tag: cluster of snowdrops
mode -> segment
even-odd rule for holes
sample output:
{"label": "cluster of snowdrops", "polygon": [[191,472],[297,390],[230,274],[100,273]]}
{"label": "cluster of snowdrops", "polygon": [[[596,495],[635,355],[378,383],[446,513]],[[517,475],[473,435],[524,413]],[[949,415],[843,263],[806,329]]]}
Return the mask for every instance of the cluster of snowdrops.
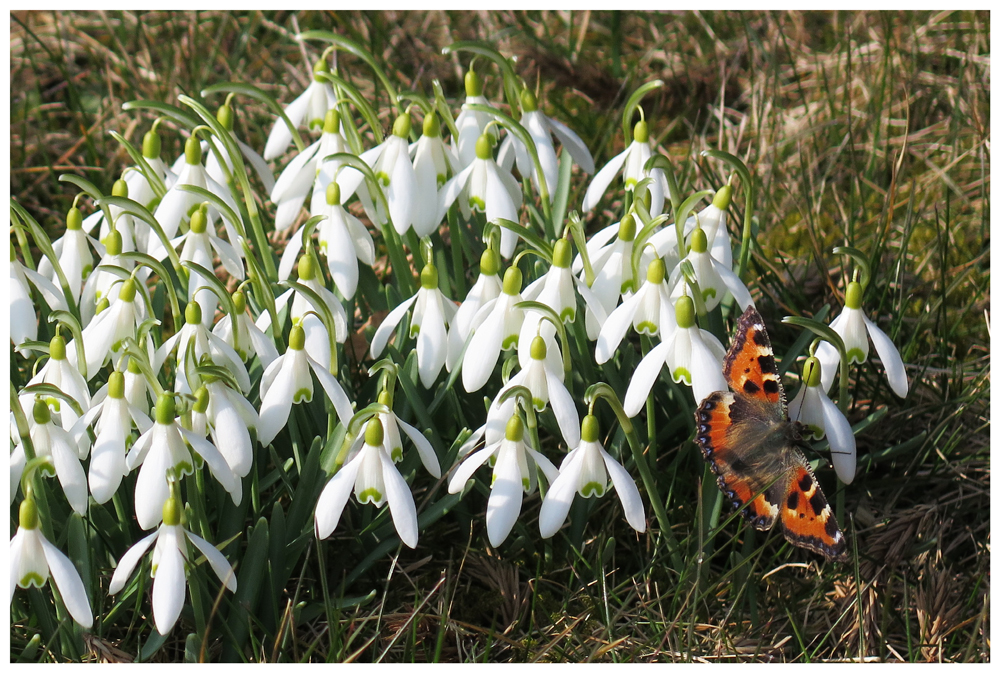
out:
{"label": "cluster of snowdrops", "polygon": [[[482,466],[489,466],[485,527],[491,545],[504,543],[520,514],[523,496],[546,484],[537,525],[543,538],[557,533],[575,498],[617,493],[628,524],[644,532],[647,517],[635,480],[622,464],[638,469],[658,517],[661,507],[630,418],[644,409],[664,368],[675,385],[689,388],[695,402],[727,386],[721,370],[726,348],[717,336],[699,326],[717,306],[744,309],[754,302],[739,275],[746,269],[746,238],[736,266],[727,217],[733,186],[680,198],[667,157],[657,150],[639,102],[658,82],[637,89],[624,111],[625,150],[597,170],[588,147],[567,124],[550,117],[503,56],[480,44],[465,49],[498,64],[505,106],[486,99],[483,76],[471,67],[465,75],[465,99],[456,118],[436,81],[434,98],[390,92],[397,103],[388,136],[369,102],[321,56],[307,90],[280,112],[261,156],[233,135],[233,92],[266,98],[249,85],[235,85],[215,115],[196,100],[180,97],[187,109],[146,102],[133,105],[162,113],[137,149],[119,137],[134,161],[106,196],[81,179],[71,179],[95,210],[87,217],[74,205],[62,236],[52,243],[29,213],[12,201],[10,288],[11,341],[18,358],[29,360],[30,381],[11,392],[11,498],[20,524],[10,546],[11,587],[43,586],[50,575],[70,616],[86,628],[94,622],[90,601],[74,565],[53,543],[40,499],[63,497],[77,515],[120,497],[125,476],[137,469],[133,506],[138,527],[151,532],[120,557],[109,584],[112,595],[126,587],[142,557],[151,549],[152,614],[161,635],[172,629],[184,605],[187,567],[197,549],[228,589],[236,590],[234,570],[221,551],[187,527],[182,482],[204,472],[238,504],[258,446],[268,446],[285,431],[292,406],[313,399],[317,380],[330,410],[327,437],[343,437],[332,475],[315,505],[315,533],[321,540],[335,532],[353,491],[358,503],[387,507],[398,538],[412,549],[418,542],[418,516],[410,487],[396,466],[411,445],[430,476],[445,476],[450,493],[462,493]],[[843,312],[829,327],[842,338],[816,343],[789,411],[817,437],[828,436],[837,475],[848,484],[855,472],[854,436],[844,416],[827,395],[843,360],[864,362],[870,335],[896,394],[907,393],[902,361],[891,342],[860,310],[864,278],[850,281]],[[402,361],[414,353],[419,384],[430,391],[443,383],[492,395],[483,423],[460,445],[456,465],[443,465],[432,441],[393,412]],[[362,265],[372,267],[380,256],[373,233],[381,237],[399,300],[370,337],[371,374],[379,376],[377,399],[351,401],[352,383],[338,380],[345,342],[358,328],[353,309]],[[643,352],[620,403],[611,388],[595,379],[584,396],[566,387],[573,360],[586,356],[601,364],[615,358],[630,330],[641,336]],[[478,274],[463,298],[445,296],[438,267],[449,259],[431,241],[480,252]],[[593,407],[599,398],[613,406],[632,447],[631,463],[606,451]],[[594,233],[586,240],[582,219],[566,209],[573,163],[588,182],[580,208]],[[160,154],[165,121],[187,134],[183,153],[171,164]],[[560,444],[558,465],[540,450],[540,417]],[[256,202],[249,180],[259,181],[275,211],[269,227]],[[451,279],[476,266],[459,255]],[[299,131],[305,126],[317,139],[308,146]],[[276,180],[270,168],[290,157]],[[613,217],[600,204],[622,204]],[[40,320],[51,340],[38,342]],[[30,241],[42,255],[35,268]],[[287,240],[279,257],[271,247]]]}

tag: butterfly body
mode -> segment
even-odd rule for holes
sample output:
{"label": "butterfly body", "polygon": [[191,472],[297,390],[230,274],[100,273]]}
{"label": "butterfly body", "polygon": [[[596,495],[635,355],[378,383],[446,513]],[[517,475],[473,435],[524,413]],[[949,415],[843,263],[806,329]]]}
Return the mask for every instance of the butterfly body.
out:
{"label": "butterfly body", "polygon": [[836,559],[845,553],[846,542],[829,505],[799,447],[806,445],[800,436],[799,424],[788,419],[784,393],[763,320],[751,305],[740,318],[732,345],[724,361],[724,375],[733,391],[713,393],[704,399],[696,412],[696,440],[718,481],[719,487],[736,508],[745,507],[741,513],[757,530],[769,530],[780,519],[785,537],[793,544]]}

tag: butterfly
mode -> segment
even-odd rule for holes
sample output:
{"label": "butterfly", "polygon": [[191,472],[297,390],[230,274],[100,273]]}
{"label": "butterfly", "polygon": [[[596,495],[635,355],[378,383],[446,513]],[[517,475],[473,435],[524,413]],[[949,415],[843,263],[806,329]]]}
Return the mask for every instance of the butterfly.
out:
{"label": "butterfly", "polygon": [[696,413],[696,440],[718,481],[718,485],[737,509],[746,505],[741,514],[758,530],[770,530],[779,518],[785,538],[794,545],[837,559],[845,555],[846,540],[823,493],[799,447],[808,446],[801,437],[799,424],[789,420],[784,392],[764,322],[752,304],[740,317],[732,344],[725,358],[723,373],[733,392],[714,392],[702,401]]}

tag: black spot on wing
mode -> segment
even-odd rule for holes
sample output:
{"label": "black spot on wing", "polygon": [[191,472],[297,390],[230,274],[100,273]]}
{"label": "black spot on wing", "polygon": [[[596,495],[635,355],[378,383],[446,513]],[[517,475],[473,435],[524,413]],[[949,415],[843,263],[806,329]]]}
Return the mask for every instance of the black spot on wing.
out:
{"label": "black spot on wing", "polygon": [[825,526],[825,530],[828,536],[835,539],[840,534],[840,530],[838,525],[834,517],[830,515],[827,519]]}
{"label": "black spot on wing", "polygon": [[[747,380],[743,385],[743,390],[746,394],[750,395],[754,395],[759,392],[760,388],[757,384],[750,380]],[[766,388],[766,381],[765,386]]]}
{"label": "black spot on wing", "polygon": [[827,506],[827,502],[822,493],[817,489],[814,495],[808,500],[813,511],[817,516],[820,515]]}
{"label": "black spot on wing", "polygon": [[763,386],[766,393],[771,394],[778,394],[780,390],[777,380],[769,379],[763,382]]}
{"label": "black spot on wing", "polygon": [[813,481],[811,476],[807,473],[801,477],[799,482],[799,486],[802,491],[807,492],[812,489]]}
{"label": "black spot on wing", "polygon": [[753,336],[753,339],[756,345],[763,347],[769,347],[770,345],[766,332],[762,324],[754,325],[755,329]]}
{"label": "black spot on wing", "polygon": [[769,354],[765,355],[762,355],[757,358],[763,372],[768,373],[777,373],[777,367],[773,355]]}
{"label": "black spot on wing", "polygon": [[795,511],[798,507],[799,493],[796,491],[789,494],[786,503],[788,508]]}

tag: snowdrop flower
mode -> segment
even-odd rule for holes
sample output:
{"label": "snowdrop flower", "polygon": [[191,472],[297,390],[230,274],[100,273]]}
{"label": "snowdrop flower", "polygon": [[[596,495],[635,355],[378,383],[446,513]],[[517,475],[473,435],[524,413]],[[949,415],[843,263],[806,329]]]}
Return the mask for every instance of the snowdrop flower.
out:
{"label": "snowdrop flower", "polygon": [[68,557],[46,539],[39,528],[39,516],[33,498],[29,496],[21,504],[19,510],[19,527],[11,541],[9,551],[11,599],[12,601],[15,585],[26,589],[32,586],[41,588],[51,576],[71,617],[84,628],[90,628],[94,620],[84,585],[77,570]]}
{"label": "snowdrop flower", "polygon": [[[583,141],[563,123],[549,117],[539,109],[535,96],[528,88],[521,90],[520,99],[523,114],[520,122],[532,138],[545,179],[550,200],[554,200],[558,184],[559,168],[552,139],[553,133],[559,138],[564,148],[584,173],[593,174],[595,169],[592,156]],[[516,155],[518,169],[522,176],[533,179],[537,189],[541,192],[539,176],[535,175],[535,167],[526,146],[512,134],[508,134],[499,150],[499,161],[502,166],[509,170]]]}
{"label": "snowdrop flower", "polygon": [[[193,185],[207,190],[220,198],[235,212],[240,212],[228,189],[211,177],[201,163],[203,155],[200,143],[196,137],[192,135],[185,142],[185,162],[176,180],[163,197],[154,214],[168,240],[174,238],[182,220],[188,219],[195,206],[201,202],[201,197],[194,193],[179,188],[184,185]],[[163,242],[151,234],[147,249],[150,255],[160,259],[164,256]],[[209,206],[208,213],[210,221],[214,221],[220,215],[214,206]],[[232,229],[230,224],[226,222],[227,232],[231,241],[237,240],[237,233]]]}
{"label": "snowdrop flower", "polygon": [[539,515],[540,534],[544,538],[552,537],[562,525],[577,494],[585,498],[602,497],[607,493],[609,476],[622,504],[628,522],[639,534],[646,530],[645,513],[637,487],[627,471],[605,451],[599,440],[599,426],[595,415],[586,415],[581,426],[581,440],[564,458],[559,469],[559,475],[552,483],[542,503]]}
{"label": "snowdrop flower", "polygon": [[417,337],[416,350],[420,381],[425,388],[431,388],[447,358],[448,348],[447,325],[451,323],[456,313],[456,305],[439,290],[437,268],[431,263],[426,263],[420,274],[421,286],[416,293],[391,311],[374,334],[371,345],[371,356],[376,359],[380,356],[395,328],[405,314],[412,307],[409,333],[411,338]]}
{"label": "snowdrop flower", "polygon": [[[329,81],[320,77],[320,73],[328,73],[329,69],[325,59],[316,62],[313,68],[313,79],[303,93],[285,108],[285,113],[292,125],[297,127],[305,120],[310,128],[322,125],[327,111],[336,106],[337,98],[333,88]],[[269,135],[262,158],[269,161],[282,155],[292,140],[292,134],[285,122],[279,116]]]}
{"label": "snowdrop flower", "polygon": [[309,372],[310,368],[319,380],[322,387],[331,401],[341,422],[346,425],[352,416],[351,405],[342,387],[328,370],[305,352],[305,332],[300,324],[293,324],[289,336],[288,348],[285,353],[277,358],[264,370],[260,385],[261,404],[257,431],[260,444],[267,447],[285,425],[293,403],[312,401],[313,385]]}
{"label": "snowdrop flower", "polygon": [[[310,192],[313,196],[310,210],[315,215],[324,202],[323,198],[328,184],[332,182],[342,161],[323,161],[328,155],[350,152],[346,141],[340,132],[341,125],[340,114],[332,108],[326,112],[321,138],[301,152],[288,164],[270,191],[270,200],[278,206],[275,217],[275,229],[280,231],[286,229],[294,222]],[[352,195],[348,193],[344,198],[348,198]],[[360,177],[360,173],[353,171]]]}
{"label": "snowdrop flower", "polygon": [[[291,288],[274,300],[277,312],[291,301],[291,306],[288,313],[293,322],[299,323],[305,331],[305,351],[324,368],[329,369],[331,362],[330,337],[326,324],[316,315],[321,308],[313,305],[311,299]],[[315,258],[312,254],[305,254],[299,259],[298,270],[298,281],[320,297],[333,319],[334,337],[337,343],[344,343],[347,338],[347,320],[346,313],[340,301],[321,282]],[[263,332],[270,324],[270,313],[264,312],[257,321],[257,325]]]}
{"label": "snowdrop flower", "polygon": [[501,295],[482,306],[472,321],[472,335],[469,339],[463,363],[462,380],[466,392],[473,392],[483,387],[492,373],[499,358],[500,351],[513,349],[518,341],[519,331],[524,318],[524,311],[513,307],[522,300],[521,294],[522,272],[515,266],[511,266],[505,273]]}
{"label": "snowdrop flower", "polygon": [[10,339],[17,347],[29,340],[33,341],[37,339],[37,319],[31,293],[30,285],[34,285],[44,302],[52,309],[66,310],[65,300],[60,289],[50,279],[35,271],[26,267],[17,259],[13,241],[10,245],[9,290],[10,316]]}
{"label": "snowdrop flower", "polygon": [[337,526],[352,490],[360,504],[373,504],[379,508],[388,503],[391,518],[401,541],[412,549],[416,547],[418,536],[416,508],[407,484],[396,468],[385,444],[385,434],[381,420],[376,416],[366,422],[364,431],[354,443],[345,463],[324,488],[317,503],[315,518],[315,529],[318,540],[327,538]]}
{"label": "snowdrop flower", "polygon": [[204,384],[195,396],[199,399],[194,409],[203,411],[213,443],[220,451],[236,477],[242,478],[249,474],[253,459],[253,446],[248,429],[258,427],[259,420],[257,412],[240,392],[231,388],[220,379],[205,375]]}
{"label": "snowdrop flower", "polygon": [[[690,238],[690,250],[683,261],[690,261],[706,308],[709,312],[720,303],[727,291],[731,293],[743,311],[754,303],[747,288],[734,272],[714,258],[708,251],[708,241],[704,230],[699,227],[694,229]],[[679,297],[687,292],[687,285],[680,264],[673,269],[670,278],[673,298]]]}
{"label": "snowdrop flower", "polygon": [[[71,364],[67,357],[65,340],[62,336],[56,335],[51,339],[49,347],[49,359],[29,381],[29,386],[41,383],[52,384],[78,402],[84,413],[91,407],[91,398],[87,384],[77,368]],[[69,430],[79,417],[69,404],[57,403],[60,424],[63,429]]]}
{"label": "snowdrop flower", "polygon": [[696,326],[693,300],[684,295],[677,300],[675,307],[677,328],[670,337],[649,351],[636,367],[627,390],[623,407],[628,417],[634,417],[641,409],[664,364],[669,367],[674,382],[692,386],[695,401],[699,402],[713,392],[729,390],[722,373],[722,362],[726,352],[724,347],[713,334]]}
{"label": "snowdrop flower", "polygon": [[[497,394],[497,400],[507,390],[518,385],[524,385],[532,394],[532,403],[536,411],[542,412],[550,401],[560,431],[568,446],[576,446],[579,442],[579,416],[574,402],[563,382],[564,374],[561,361],[556,368],[547,359],[547,346],[544,338],[536,335],[531,341],[529,362],[519,373],[510,378]],[[515,401],[511,399],[506,402],[511,404]]]}
{"label": "snowdrop flower", "polygon": [[[84,281],[93,268],[93,256],[89,247],[94,247],[102,256],[105,248],[82,229],[83,220],[81,211],[74,206],[69,210],[66,220],[66,230],[61,238],[55,241],[52,246],[69,286],[71,296],[75,302],[79,303]],[[58,280],[53,266],[47,257],[43,257],[38,266],[38,272],[56,284]]]}
{"label": "snowdrop flower", "polygon": [[[118,267],[132,273],[136,265],[134,261],[122,258],[121,253],[129,251],[122,249],[122,235],[116,230],[112,230],[102,241],[105,247],[105,253],[85,283],[82,293],[80,305],[81,321],[84,326],[88,325],[95,315],[97,306],[102,300],[106,299],[110,302],[116,295],[116,288],[125,281],[116,273],[106,269],[113,267]],[[140,284],[144,284],[148,274],[148,269],[142,267],[133,274]]]}
{"label": "snowdrop flower", "polygon": [[[161,139],[158,132],[158,120],[144,136],[142,144],[142,155],[147,164],[154,173],[159,176],[167,188],[172,186],[177,177],[161,158]],[[137,167],[133,166],[123,171],[123,178],[127,186],[126,196],[147,208],[156,196],[153,189],[144,173]],[[137,249],[145,251],[148,243],[149,227],[144,221],[134,221]]]}
{"label": "snowdrop flower", "polygon": [[151,574],[153,578],[152,589],[152,606],[154,621],[157,631],[162,635],[169,633],[179,616],[184,603],[186,583],[185,563],[193,563],[188,541],[204,555],[210,566],[226,588],[234,593],[238,587],[236,577],[228,561],[211,543],[185,529],[181,523],[181,507],[176,498],[171,496],[162,506],[162,523],[155,532],[136,543],[122,556],[112,577],[108,593],[113,595],[121,591],[141,558],[152,543],[156,542],[152,555]]}
{"label": "snowdrop flower", "polygon": [[[843,338],[847,351],[848,363],[865,363],[869,352],[869,335],[881,360],[890,387],[898,397],[906,397],[908,390],[908,383],[902,359],[891,339],[867,317],[861,308],[863,289],[860,283],[853,281],[848,284],[843,312],[829,326]],[[840,353],[832,344],[825,341],[817,348],[816,355],[822,365],[822,384],[825,391],[829,390],[839,367]]]}
{"label": "snowdrop flower", "polygon": [[463,354],[463,350],[471,332],[473,320],[481,307],[499,296],[502,288],[502,283],[499,276],[499,254],[491,247],[482,252],[479,276],[469,291],[465,299],[458,308],[452,321],[448,334],[448,353],[446,363],[448,371],[452,371]]}
{"label": "snowdrop flower", "polygon": [[[726,223],[726,211],[731,201],[732,188],[725,184],[715,195],[712,203],[695,215],[688,217],[684,229],[684,235],[689,237],[697,226],[704,230],[710,255],[725,268],[732,269],[733,263],[731,241]],[[664,260],[669,272],[678,265],[679,259],[675,224],[671,224],[650,236],[649,241]]]}
{"label": "snowdrop flower", "polygon": [[[497,165],[492,156],[492,136],[484,132],[475,143],[475,159],[464,169],[444,185],[438,195],[438,221],[442,220],[451,204],[457,199],[463,216],[467,219],[471,217],[472,209],[485,213],[487,221],[494,221],[499,217],[517,222],[522,199],[520,187],[509,171]],[[518,238],[515,233],[507,229],[501,230],[500,252],[504,258],[511,258]]]}
{"label": "snowdrop flower", "polygon": [[[470,110],[464,106],[455,120],[455,126],[458,131],[458,137],[452,139],[452,152],[458,156],[460,166],[464,168],[469,166],[476,158],[478,152],[477,148],[478,140],[482,134],[489,132],[495,141],[497,134],[496,127],[489,124],[492,119],[488,113]],[[478,75],[471,68],[465,75],[466,104],[491,105],[483,95],[482,83]]]}
{"label": "snowdrop flower", "polygon": [[[104,209],[99,209],[83,220],[82,228],[91,235],[100,224],[97,237],[106,247],[105,239],[115,230],[121,238],[119,242],[119,251],[131,252],[136,250],[134,217],[115,205],[108,208],[114,225],[113,229],[105,214]],[[112,185],[112,196],[128,198],[128,183],[121,178]]]}
{"label": "snowdrop flower", "polygon": [[[87,484],[86,477],[80,461],[86,457],[86,451],[80,452],[79,448],[67,431],[52,422],[51,412],[45,400],[40,397],[36,397],[32,411],[31,418],[34,422],[30,430],[30,436],[36,457],[51,457],[51,465],[42,466],[42,473],[48,477],[56,476],[73,510],[82,515],[86,513],[88,505]],[[19,444],[11,456],[11,463],[24,465],[24,449]],[[12,494],[17,484],[12,478]]]}
{"label": "snowdrop flower", "polygon": [[[364,224],[350,213],[341,205],[340,188],[337,182],[331,182],[326,186],[324,206],[316,213],[326,217],[317,227],[319,245],[318,250],[326,259],[332,280],[343,296],[348,299],[353,298],[356,292],[359,275],[359,261],[369,266],[375,262],[375,247],[371,236]],[[279,266],[279,279],[288,278],[295,260],[299,255],[303,245],[303,234],[301,230],[289,239]]]}
{"label": "snowdrop flower", "polygon": [[598,336],[595,353],[595,359],[598,364],[603,364],[613,357],[630,325],[634,328],[637,333],[651,336],[659,335],[661,342],[668,341],[676,328],[676,320],[674,314],[674,306],[669,296],[667,286],[664,282],[665,265],[661,258],[656,258],[648,265],[646,282],[633,294],[612,311],[603,325]]}
{"label": "snowdrop flower", "polygon": [[[233,129],[234,116],[232,107],[228,103],[228,98],[226,103],[219,107],[216,117],[219,122],[231,135],[241,153],[256,173],[260,179],[266,192],[270,192],[275,184],[274,176],[270,168],[262,157],[252,148],[235,136]],[[227,170],[223,170],[219,157],[213,151],[207,159],[206,164],[206,170],[209,176],[221,185],[227,184],[226,173],[232,174],[233,168],[233,163],[226,147],[221,141],[216,141],[215,146],[222,155],[225,161]],[[203,151],[208,150],[208,143],[204,142],[202,147]]]}
{"label": "snowdrop flower", "polygon": [[802,383],[795,397],[788,406],[788,414],[790,419],[801,424],[803,438],[821,439],[824,435],[828,437],[832,461],[838,477],[844,484],[850,484],[854,480],[856,469],[856,442],[850,423],[839,409],[828,397],[821,385],[821,366],[818,358],[809,357],[803,367]]}
{"label": "snowdrop flower", "polygon": [[244,363],[255,353],[264,369],[279,355],[272,341],[254,322],[247,306],[245,295],[238,290],[232,294],[233,303],[236,310],[236,329],[238,333],[238,342],[234,337],[232,326],[234,317],[228,314],[223,316],[213,329],[212,333],[235,350]]}
{"label": "snowdrop flower", "polygon": [[242,484],[233,474],[226,460],[217,448],[196,433],[181,426],[176,416],[176,409],[173,395],[166,393],[159,397],[155,405],[154,424],[139,437],[125,458],[126,468],[130,471],[141,465],[135,488],[135,512],[137,521],[142,529],[149,529],[160,521],[163,508],[169,497],[168,472],[172,470],[176,479],[194,472],[194,461],[191,453],[192,449],[205,461],[214,477],[230,494],[235,505],[242,501]]}
{"label": "snowdrop flower", "polygon": [[[387,391],[383,390],[379,395],[378,402],[390,408],[389,413],[377,412],[373,418],[380,419],[385,435],[384,446],[393,462],[398,464],[403,458],[402,443],[400,435],[400,429],[412,441],[425,468],[434,478],[440,478],[441,474],[440,465],[436,454],[432,446],[425,436],[415,427],[401,420],[391,409],[391,400]],[[370,421],[361,429],[363,434]]]}
{"label": "snowdrop flower", "polygon": [[185,308],[185,324],[178,332],[168,339],[156,350],[153,362],[153,371],[159,371],[170,354],[175,353],[176,361],[175,392],[191,394],[192,390],[187,371],[187,354],[189,341],[194,343],[194,356],[198,362],[207,353],[216,362],[226,367],[233,375],[243,391],[249,392],[251,384],[248,373],[239,355],[225,342],[206,328],[203,323],[201,309],[198,301],[191,301]]}
{"label": "snowdrop flower", "polygon": [[592,266],[595,278],[591,288],[598,304],[605,311],[603,316],[588,306],[586,314],[586,325],[588,338],[592,340],[597,338],[606,316],[614,310],[621,296],[629,297],[634,290],[636,283],[632,276],[632,253],[636,230],[635,218],[630,212],[622,218],[616,239],[592,256]]}
{"label": "snowdrop flower", "polygon": [[526,445],[524,434],[524,424],[516,413],[507,422],[503,439],[468,455],[455,471],[449,484],[449,493],[460,493],[476,470],[495,455],[495,461],[487,510],[487,532],[491,546],[498,547],[507,538],[520,513],[523,493],[533,491],[537,483],[537,469],[541,470],[550,484],[558,477],[558,471],[546,457]]}
{"label": "snowdrop flower", "polygon": [[643,168],[653,152],[646,121],[642,120],[634,126],[633,141],[626,150],[614,157],[595,175],[584,196],[582,207],[585,213],[591,211],[597,204],[616,174],[624,167],[623,178],[626,190],[633,190],[637,183],[648,176],[653,178],[649,185],[650,201],[649,213],[654,217],[662,213],[664,197],[669,195],[666,185],[666,179],[661,169],[655,169],[647,175]]}
{"label": "snowdrop flower", "polygon": [[125,465],[126,443],[134,424],[142,435],[153,423],[144,412],[129,403],[125,398],[125,378],[123,372],[115,371],[110,374],[108,384],[94,396],[104,395],[73,427],[70,434],[84,455],[90,448],[90,439],[86,429],[94,424],[96,438],[93,444],[88,474],[90,490],[96,502],[103,505],[113,497],[127,471]]}
{"label": "snowdrop flower", "polygon": [[150,409],[150,401],[153,393],[135,358],[129,357],[127,366],[124,373],[124,396],[130,405],[148,416]]}
{"label": "snowdrop flower", "polygon": [[436,230],[441,221],[438,210],[438,189],[445,184],[449,176],[455,173],[458,160],[444,143],[441,137],[440,123],[436,113],[432,112],[423,119],[423,134],[415,145],[413,167],[416,179],[417,197],[414,206],[413,227],[419,237],[427,236]]}
{"label": "snowdrop flower", "polygon": [[[112,355],[120,353],[122,340],[128,337],[136,338],[138,326],[147,316],[144,298],[137,298],[138,284],[134,278],[129,278],[120,284],[116,300],[96,315],[82,332],[86,362],[87,379],[90,380],[104,365]],[[76,358],[75,349],[69,353],[69,359],[74,362]]]}
{"label": "snowdrop flower", "polygon": [[[381,145],[365,152],[360,156],[372,169],[380,184],[384,189],[389,211],[388,215],[398,233],[403,234],[413,225],[418,211],[422,212],[427,206],[421,203],[433,197],[429,194],[421,194],[418,189],[417,177],[409,153],[408,139],[411,128],[411,121],[409,113],[402,113],[394,122],[392,132]],[[360,182],[360,178],[348,175],[341,187],[347,191],[354,182]],[[384,219],[385,213],[379,213]],[[352,178],[349,184],[347,178]]]}

